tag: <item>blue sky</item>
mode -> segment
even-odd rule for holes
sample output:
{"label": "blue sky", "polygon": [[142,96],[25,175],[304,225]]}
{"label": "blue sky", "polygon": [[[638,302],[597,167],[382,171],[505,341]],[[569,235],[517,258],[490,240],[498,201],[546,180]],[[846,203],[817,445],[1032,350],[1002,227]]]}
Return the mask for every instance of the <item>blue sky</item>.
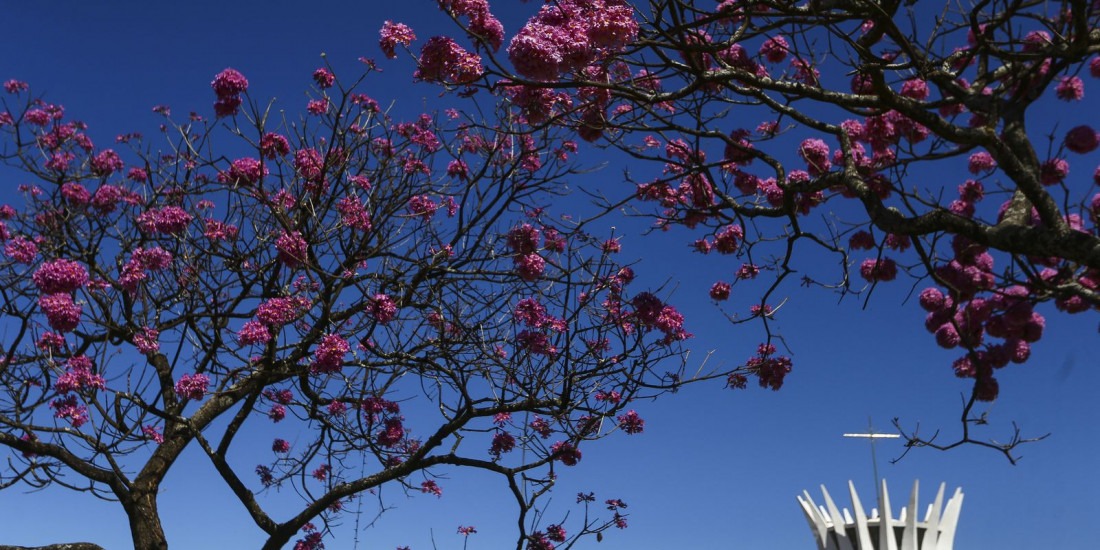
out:
{"label": "blue sky", "polygon": [[[867,501],[873,493],[867,442],[842,439],[843,432],[865,431],[869,417],[883,431],[894,417],[926,434],[941,428],[944,439],[956,436],[965,383],[954,378],[949,365],[956,354],[940,350],[922,327],[923,313],[906,296],[911,286],[900,281],[878,288],[869,304],[790,286],[777,322],[793,352],[794,370],[779,393],[757,388],[734,392],[715,384],[695,386],[662,400],[636,406],[647,422],[645,434],[629,437],[619,434],[584,449],[584,461],[563,473],[550,510],[563,513],[580,489],[629,502],[631,528],[610,534],[599,548],[813,548],[813,541],[794,497],[806,488],[818,498],[818,483],[843,496],[847,480],[854,480]],[[385,105],[396,100],[398,112],[415,113],[425,105],[439,105],[437,88],[412,82],[408,61],[386,62],[377,47],[377,30],[386,18],[411,24],[421,39],[451,29],[430,0],[391,3],[345,2],[217,2],[7,3],[6,47],[0,52],[0,80],[19,78],[87,124],[100,144],[125,131],[155,132],[154,104],[169,104],[177,114],[211,109],[210,79],[228,65],[248,76],[253,99],[272,97],[291,114],[302,111],[312,72],[323,51],[338,74],[356,75],[359,56],[376,57],[385,71],[364,90]],[[896,443],[879,444],[879,470],[893,488],[895,508],[915,478],[923,483],[922,509],[941,480],[966,492],[956,544],[960,548],[1085,548],[1096,543],[1088,529],[1099,512],[1100,474],[1093,466],[1100,451],[1095,388],[1100,387],[1096,315],[1067,317],[1046,309],[1049,330],[1026,365],[1008,367],[1001,375],[1001,397],[990,409],[992,424],[976,434],[1006,439],[1015,420],[1025,436],[1052,432],[1048,440],[1019,448],[1023,459],[1014,467],[994,451],[963,447],[946,453],[917,449],[896,465],[889,462],[904,450]],[[454,471],[443,497],[385,495],[394,509],[358,535],[360,548],[429,547],[462,548],[457,525],[477,525],[468,548],[499,548],[511,544],[515,517],[499,480]],[[749,357],[759,340],[757,326],[728,324],[705,295],[712,281],[728,277],[738,265],[689,253],[686,231],[648,236],[626,232],[623,255],[640,257],[639,269],[654,285],[667,281],[692,333],[690,364],[737,365]],[[114,549],[130,546],[126,522],[119,506],[59,489],[31,493],[19,486],[0,492],[0,543],[27,545],[86,540]],[[196,454],[168,479],[161,498],[165,528],[173,548],[257,546],[258,532]],[[496,0],[494,10],[511,33],[540,3]],[[354,548],[354,516],[350,514],[329,549]],[[626,161],[613,157],[596,178],[610,188]],[[2,172],[4,189],[22,182],[10,172]],[[271,438],[256,436],[261,447]]]}

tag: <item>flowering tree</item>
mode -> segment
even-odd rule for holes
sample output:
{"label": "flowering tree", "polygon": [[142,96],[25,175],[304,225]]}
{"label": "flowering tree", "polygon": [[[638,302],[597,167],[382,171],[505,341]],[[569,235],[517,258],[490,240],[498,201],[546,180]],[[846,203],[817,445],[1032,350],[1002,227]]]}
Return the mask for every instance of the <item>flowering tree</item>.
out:
{"label": "flowering tree", "polygon": [[[990,0],[918,7],[915,2],[847,0],[772,1],[660,0],[634,4],[621,0],[559,0],[545,3],[512,37],[503,36],[485,0],[441,0],[440,7],[465,28],[478,58],[459,78],[434,74],[434,41],[423,45],[420,72],[453,87],[484,88],[506,99],[533,131],[548,125],[569,127],[585,140],[622,151],[636,160],[631,175],[636,203],[656,217],[659,229],[686,228],[697,252],[733,257],[729,280],[715,282],[708,292],[719,303],[736,296],[752,307],[726,313],[734,322],[759,321],[767,338],[747,365],[764,384],[778,389],[792,364],[777,353],[771,322],[790,282],[868,297],[875,288],[905,275],[916,285],[928,332],[940,347],[960,350],[952,366],[955,376],[972,380],[959,441],[938,443],[911,432],[910,444],[945,448],[968,442],[998,448],[1011,459],[1020,434],[1001,444],[970,437],[973,406],[998,397],[997,369],[1027,361],[1046,324],[1037,306],[1046,302],[1067,315],[1095,311],[1100,304],[1100,195],[1092,184],[1100,184],[1094,153],[1100,143],[1090,109],[1080,109],[1086,79],[1100,77],[1100,12],[1094,2]],[[735,373],[730,385],[742,386],[745,380]]]}
{"label": "flowering tree", "polygon": [[[631,291],[633,270],[614,261],[619,244],[588,234],[585,223],[555,210],[554,196],[560,194],[577,146],[553,129],[516,133],[516,122],[506,111],[486,124],[451,113],[394,121],[370,99],[322,68],[313,73],[314,95],[300,121],[277,120],[249,96],[246,76],[228,68],[213,80],[214,116],[176,119],[161,105],[161,136],[120,135],[112,148],[94,145],[85,126],[17,81],[7,81],[0,121],[3,159],[28,180],[14,200],[0,207],[0,292],[3,316],[3,358],[0,364],[0,444],[10,449],[0,487],[57,485],[118,501],[129,518],[135,548],[167,548],[156,501],[165,477],[186,448],[198,448],[267,539],[264,548],[321,548],[327,524],[351,498],[384,485],[439,497],[445,488],[437,476],[458,468],[483,470],[504,477],[519,510],[519,546],[548,547],[626,523],[621,500],[606,500],[611,518],[588,514],[566,526],[533,514],[561,468],[580,461],[582,444],[613,432],[640,433],[645,422],[627,404],[677,387],[681,363],[661,366],[687,337],[681,314],[652,293]],[[279,432],[262,462],[238,448],[263,424]],[[289,518],[270,515],[268,504],[301,495],[306,502]],[[577,502],[586,509],[595,497],[586,493]]]}

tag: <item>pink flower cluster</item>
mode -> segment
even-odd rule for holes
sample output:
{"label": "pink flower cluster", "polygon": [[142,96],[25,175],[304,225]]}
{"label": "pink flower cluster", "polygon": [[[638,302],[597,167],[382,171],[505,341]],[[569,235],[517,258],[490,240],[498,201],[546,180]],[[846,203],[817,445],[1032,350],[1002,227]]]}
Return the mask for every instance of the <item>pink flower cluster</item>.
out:
{"label": "pink flower cluster", "polygon": [[43,311],[51,328],[60,333],[66,333],[75,329],[79,324],[82,311],[82,306],[74,302],[72,297],[69,293],[46,294],[39,298],[39,306]]}
{"label": "pink flower cluster", "polygon": [[332,87],[335,82],[335,76],[331,71],[326,68],[319,68],[314,71],[312,78],[320,89],[327,89]]}
{"label": "pink flower cluster", "polygon": [[553,458],[560,461],[567,466],[575,466],[580,460],[582,456],[581,453],[571,442],[555,442],[550,448]]}
{"label": "pink flower cluster", "polygon": [[540,233],[538,229],[528,224],[524,224],[510,230],[506,236],[506,242],[515,254],[513,261],[517,273],[524,281],[534,281],[540,278],[545,271],[546,260],[536,252],[539,248]]}
{"label": "pink flower cluster", "polygon": [[188,212],[177,206],[166,206],[159,208],[152,208],[138,215],[136,221],[139,228],[142,232],[149,233],[157,232],[167,234],[178,234],[184,232],[193,218]]}
{"label": "pink flower cluster", "polygon": [[289,442],[280,438],[276,438],[273,442],[272,447],[272,451],[279,454],[285,454],[289,452],[291,447]]}
{"label": "pink flower cluster", "polygon": [[128,292],[134,292],[140,283],[148,277],[146,271],[157,271],[165,269],[170,266],[173,259],[171,253],[159,247],[153,247],[148,249],[137,248],[132,252],[130,260],[124,265],[118,280],[119,285]]}
{"label": "pink flower cluster", "polygon": [[453,17],[466,17],[467,21],[466,27],[470,34],[483,41],[494,51],[498,51],[503,42],[504,32],[501,22],[490,13],[488,0],[439,0],[439,4],[442,9],[449,11]]}
{"label": "pink flower cluster", "polygon": [[164,437],[162,433],[154,426],[142,426],[142,432],[144,436],[158,444],[162,444],[164,441]]}
{"label": "pink flower cluster", "polygon": [[897,266],[895,261],[887,257],[880,258],[867,258],[861,263],[860,270],[860,274],[862,278],[869,282],[885,282],[894,280],[897,275]]}
{"label": "pink flower cluster", "polygon": [[279,329],[304,315],[311,305],[308,299],[301,297],[276,297],[266,301],[259,306],[256,314],[257,320],[246,322],[238,333],[238,341],[243,345],[249,345],[257,343],[264,343],[270,340],[272,335],[269,329]]}
{"label": "pink flower cluster", "polygon": [[305,181],[313,183],[319,183],[323,182],[324,164],[323,156],[316,149],[308,148],[303,148],[295,152],[294,165],[296,171]]}
{"label": "pink flower cluster", "polygon": [[[789,357],[777,355],[775,346],[771,344],[759,344],[757,354],[746,362],[746,367],[758,377],[759,385],[764,388],[770,388],[777,391],[782,387],[785,377],[791,371],[792,362]],[[731,387],[738,387],[735,383],[730,383]]]}
{"label": "pink flower cluster", "polygon": [[37,245],[32,241],[23,237],[15,237],[5,243],[4,252],[7,256],[19,263],[26,264],[32,264],[36,258],[38,253]]}
{"label": "pink flower cluster", "polygon": [[684,317],[672,306],[664,303],[654,295],[646,291],[635,296],[632,301],[634,309],[634,316],[642,327],[656,329],[664,333],[663,343],[667,344],[689,338],[693,336],[683,328]]}
{"label": "pink flower cluster", "polygon": [[227,68],[218,74],[210,84],[218,99],[214,105],[216,116],[221,117],[236,115],[242,102],[240,95],[248,89],[248,81],[238,70]]}
{"label": "pink flower cluster", "polygon": [[806,162],[808,171],[811,176],[818,176],[828,171],[831,167],[831,163],[829,159],[830,150],[827,144],[823,140],[814,138],[804,140],[801,144],[798,151],[799,156]]}
{"label": "pink flower cluster", "polygon": [[378,293],[371,298],[369,306],[369,313],[379,324],[386,324],[395,319],[397,311],[397,306],[393,298],[385,294]]}
{"label": "pink flower cluster", "polygon": [[511,40],[508,49],[509,58],[519,74],[531,80],[552,82],[557,80],[561,74],[582,69],[591,64],[616,54],[636,38],[638,27],[633,8],[624,0],[563,0],[544,5]]}
{"label": "pink flower cluster", "polygon": [[427,480],[421,483],[421,492],[433,494],[438,497],[442,497],[442,488],[438,486],[437,482],[433,480]]}
{"label": "pink flower cluster", "polygon": [[645,421],[640,417],[636,411],[632,410],[618,417],[619,427],[627,434],[631,435],[641,433],[643,433]]}
{"label": "pink flower cluster", "polygon": [[176,383],[174,389],[176,394],[183,399],[200,400],[205,396],[209,383],[209,377],[204,374],[184,374]]}
{"label": "pink flower cluster", "polygon": [[546,308],[537,300],[533,298],[526,298],[518,302],[514,309],[514,315],[517,321],[530,328],[543,329],[547,329],[562,333],[566,329],[565,320],[548,315]]}
{"label": "pink flower cluster", "polygon": [[516,442],[514,436],[504,431],[499,431],[494,435],[489,452],[495,459],[499,460],[502,454],[512,451],[515,447]]}
{"label": "pink flower cluster", "polygon": [[278,260],[285,265],[291,268],[295,268],[300,266],[306,262],[308,258],[308,245],[299,231],[288,232],[284,231],[276,240],[275,244],[278,252]]}
{"label": "pink flower cluster", "polygon": [[260,151],[262,156],[270,161],[289,154],[289,144],[287,138],[279,134],[268,132],[260,139]]}
{"label": "pink flower cluster", "polygon": [[429,222],[440,206],[427,195],[418,195],[410,198],[407,206],[408,210],[412,215],[420,217],[425,222]]}
{"label": "pink flower cluster", "polygon": [[394,23],[387,19],[380,30],[380,38],[379,45],[386,57],[392,59],[396,58],[396,45],[409,46],[412,41],[416,40],[416,36],[410,27],[402,23]]}
{"label": "pink flower cluster", "polygon": [[339,371],[343,364],[344,358],[350,351],[350,345],[344,338],[337,334],[329,334],[322,337],[318,345],[314,355],[314,360],[311,366],[311,372],[318,373],[331,373]]}
{"label": "pink flower cluster", "polygon": [[32,280],[42,294],[71,293],[86,285],[89,280],[88,272],[82,264],[68,259],[59,259],[43,263],[32,276]]}
{"label": "pink flower cluster", "polygon": [[140,332],[136,333],[133,338],[134,344],[138,351],[144,354],[152,354],[158,352],[160,348],[159,340],[159,331],[150,327],[143,327]]}
{"label": "pink flower cluster", "polygon": [[340,200],[336,206],[336,210],[340,215],[342,223],[351,228],[362,231],[369,231],[372,227],[371,217],[361,200],[354,196],[350,195]]}
{"label": "pink flower cluster", "polygon": [[78,402],[76,395],[71,394],[62,398],[56,399],[50,403],[50,407],[55,410],[54,417],[61,419],[67,419],[74,428],[79,428],[89,420],[88,412],[86,407]]}
{"label": "pink flower cluster", "polygon": [[484,74],[481,57],[474,53],[467,51],[450,38],[441,36],[436,36],[429,39],[427,43],[422,47],[418,61],[418,68],[414,73],[414,79],[452,85],[470,85]]}
{"label": "pink flower cluster", "polygon": [[105,382],[103,376],[93,372],[93,365],[92,360],[82,355],[77,355],[69,359],[66,363],[66,372],[59,376],[53,387],[60,394],[90,389],[105,389]]}
{"label": "pink flower cluster", "polygon": [[1068,131],[1064,139],[1065,147],[1071,151],[1080,154],[1085,154],[1097,149],[1100,144],[1100,136],[1092,127],[1085,125],[1081,125],[1073,128]]}
{"label": "pink flower cluster", "polygon": [[233,161],[228,172],[223,172],[218,174],[218,180],[223,183],[246,185],[254,185],[260,182],[261,179],[269,173],[267,167],[260,161],[254,158],[248,157],[244,157]]}

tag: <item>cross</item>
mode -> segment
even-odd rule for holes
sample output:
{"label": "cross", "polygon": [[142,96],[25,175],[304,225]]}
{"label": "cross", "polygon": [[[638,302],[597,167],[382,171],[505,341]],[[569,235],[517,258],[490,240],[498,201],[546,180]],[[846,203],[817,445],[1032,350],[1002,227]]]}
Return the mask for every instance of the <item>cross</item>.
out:
{"label": "cross", "polygon": [[900,435],[895,433],[875,433],[870,417],[868,420],[868,433],[844,433],[842,437],[855,438],[864,438],[869,439],[870,443],[875,489],[881,500],[881,484],[877,468],[877,459],[875,453],[875,443],[877,439],[895,439],[900,438]]}

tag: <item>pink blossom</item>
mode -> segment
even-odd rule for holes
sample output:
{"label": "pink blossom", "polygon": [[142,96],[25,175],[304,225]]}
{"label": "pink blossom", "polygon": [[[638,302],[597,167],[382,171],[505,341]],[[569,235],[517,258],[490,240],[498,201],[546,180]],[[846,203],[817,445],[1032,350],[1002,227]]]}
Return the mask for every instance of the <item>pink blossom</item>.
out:
{"label": "pink blossom", "polygon": [[541,531],[536,531],[527,536],[527,550],[555,550],[555,544],[551,543],[545,534]]}
{"label": "pink blossom", "polygon": [[362,203],[358,198],[349,195],[338,202],[336,208],[341,217],[341,221],[349,227],[362,231],[369,231],[372,227],[371,217]]}
{"label": "pink blossom", "polygon": [[150,327],[143,327],[140,332],[134,335],[133,340],[135,346],[142,354],[151,354],[159,351],[160,345],[158,340],[159,336],[159,331]]}
{"label": "pink blossom", "polygon": [[62,197],[71,204],[81,206],[88,205],[91,201],[91,193],[82,185],[78,183],[70,182],[62,185],[61,190]]}
{"label": "pink blossom", "polygon": [[920,101],[927,99],[929,95],[929,89],[927,84],[923,79],[915,78],[904,82],[901,88],[900,95]]}
{"label": "pink blossom", "polygon": [[380,324],[386,324],[392,321],[396,316],[397,310],[397,306],[394,300],[388,295],[379,293],[374,295],[370,300],[369,311],[372,317]]}
{"label": "pink blossom", "polygon": [[205,219],[203,236],[212,241],[231,241],[236,239],[239,233],[237,226],[212,219]]}
{"label": "pink blossom", "polygon": [[442,490],[434,480],[427,480],[421,483],[421,491],[424,493],[428,493],[433,494],[438,497],[442,497]]}
{"label": "pink blossom", "polygon": [[290,443],[285,440],[277,438],[273,442],[272,447],[272,451],[279,454],[287,454],[290,450]]}
{"label": "pink blossom", "polygon": [[1055,158],[1044,161],[1040,168],[1040,180],[1042,184],[1047,186],[1061,183],[1069,173],[1069,164],[1065,159]]}
{"label": "pink blossom", "polygon": [[983,151],[974,153],[969,157],[968,166],[969,171],[973,174],[979,174],[991,170],[997,166],[996,162],[988,152]]}
{"label": "pink blossom", "polygon": [[308,299],[301,297],[276,297],[268,300],[259,306],[256,316],[259,321],[265,325],[276,328],[286,325],[304,315],[311,305]]}
{"label": "pink blossom", "polygon": [[337,372],[343,366],[343,362],[346,354],[350,352],[350,345],[344,338],[337,334],[329,334],[322,337],[318,345],[314,355],[314,360],[311,367],[311,371],[315,373],[330,373]]}
{"label": "pink blossom", "polygon": [[307,113],[314,115],[321,115],[329,111],[330,103],[326,97],[321,99],[307,101]]}
{"label": "pink blossom", "polygon": [[324,89],[331,88],[335,81],[335,77],[332,72],[325,68],[317,68],[314,72],[312,76],[319,88]]}
{"label": "pink blossom", "polygon": [[417,39],[412,29],[403,23],[394,23],[386,19],[380,31],[380,39],[379,44],[386,57],[391,59],[396,58],[396,54],[395,49],[397,45],[407,46]]}
{"label": "pink blossom", "polygon": [[66,344],[65,339],[63,335],[51,332],[45,332],[36,343],[36,347],[40,350],[47,351],[58,351],[64,348]]}
{"label": "pink blossom", "polygon": [[23,237],[15,237],[6,243],[4,250],[5,254],[17,262],[24,264],[31,264],[35,261],[38,252],[37,245],[32,241]]}
{"label": "pink blossom", "polygon": [[246,185],[254,185],[269,173],[267,167],[262,164],[259,160],[249,157],[233,160],[228,173],[219,174],[218,180],[224,183],[234,183]]}
{"label": "pink blossom", "polygon": [[1081,78],[1074,76],[1066,76],[1061,78],[1055,89],[1057,98],[1064,101],[1078,101],[1082,99],[1084,94],[1084,83]]}
{"label": "pink blossom", "polygon": [[4,89],[10,94],[17,94],[20,92],[25,91],[29,89],[29,85],[25,82],[20,81],[13,79],[9,79],[3,83]]}
{"label": "pink blossom", "polygon": [[414,79],[430,82],[457,85],[468,85],[480,78],[484,71],[480,56],[465,50],[450,38],[440,36],[436,36],[429,39],[427,43],[422,47],[418,63],[418,68],[414,74]]}
{"label": "pink blossom", "polygon": [[759,50],[760,55],[764,57],[771,63],[780,63],[786,59],[789,49],[789,45],[785,38],[781,36],[776,36],[768,39],[762,44]]}
{"label": "pink blossom", "polygon": [[495,459],[499,459],[503,453],[511,452],[515,446],[515,438],[510,434],[501,430],[494,435],[489,452]]}
{"label": "pink blossom", "polygon": [[43,311],[51,328],[60,333],[71,332],[79,325],[83,307],[74,302],[71,295],[67,293],[45,294],[39,298],[39,306]]}
{"label": "pink blossom", "polygon": [[1100,137],[1090,126],[1084,125],[1079,125],[1068,131],[1065,137],[1064,142],[1067,149],[1076,153],[1085,154],[1097,149],[1100,144]]}
{"label": "pink blossom", "polygon": [[379,433],[377,437],[378,444],[387,447],[394,447],[405,437],[405,431],[400,418],[392,417],[384,421],[384,427]]}
{"label": "pink blossom", "polygon": [[551,452],[554,459],[560,461],[567,466],[575,466],[581,459],[581,453],[571,442],[557,442],[551,446]]}
{"label": "pink blossom", "polygon": [[736,252],[740,243],[744,236],[744,232],[740,225],[730,225],[723,227],[715,236],[714,247],[720,254],[731,254]]}
{"label": "pink blossom", "polygon": [[178,206],[166,206],[161,208],[152,208],[139,215],[136,220],[138,226],[142,231],[147,233],[156,232],[168,234],[178,234],[184,232],[194,217]]}
{"label": "pink blossom", "polygon": [[118,154],[114,151],[110,149],[106,149],[97,154],[91,161],[91,170],[95,175],[104,177],[122,169],[124,165]]}
{"label": "pink blossom", "polygon": [[307,244],[299,231],[288,232],[284,231],[276,240],[276,248],[278,252],[278,260],[288,267],[294,268],[300,266],[308,260]]}
{"label": "pink blossom", "polygon": [[84,405],[78,404],[76,395],[70,395],[57,399],[50,403],[50,408],[55,409],[54,418],[67,419],[74,428],[79,428],[89,420],[87,409]]}
{"label": "pink blossom", "polygon": [[633,410],[631,410],[626,413],[618,417],[619,427],[627,434],[631,435],[643,432],[645,421]]}
{"label": "pink blossom", "polygon": [[121,189],[113,185],[103,184],[93,193],[92,200],[92,205],[102,213],[110,213],[114,211],[123,194]]}
{"label": "pink blossom", "polygon": [[537,251],[539,247],[539,238],[540,234],[539,230],[528,224],[523,225],[512,229],[508,232],[506,239],[508,246],[515,252],[519,254],[530,254]]}
{"label": "pink blossom", "polygon": [[170,266],[173,259],[172,254],[157,245],[148,249],[140,248],[133,249],[132,257],[132,261],[137,263],[142,269],[154,271],[163,270]]}
{"label": "pink blossom", "polygon": [[279,157],[289,154],[289,145],[286,137],[278,134],[269,132],[264,135],[260,141],[260,152],[263,157],[270,160],[274,160]]}
{"label": "pink blossom", "polygon": [[440,206],[427,195],[418,195],[410,198],[407,207],[409,212],[415,216],[419,216],[424,222],[428,222],[432,218]]}
{"label": "pink blossom", "polygon": [[895,279],[897,275],[897,267],[895,262],[889,258],[876,259],[872,258],[868,258],[861,263],[860,272],[861,276],[869,282],[882,281],[891,281]]}
{"label": "pink blossom", "polygon": [[459,526],[457,532],[459,534],[466,536],[477,533],[476,527],[472,526]]}
{"label": "pink blossom", "polygon": [[718,301],[723,301],[729,298],[731,291],[731,285],[726,282],[719,281],[719,282],[714,283],[709,292],[711,299]]}
{"label": "pink blossom", "polygon": [[298,174],[307,181],[312,182],[321,182],[324,168],[324,161],[321,154],[317,150],[310,148],[304,148],[295,152],[294,167]]}
{"label": "pink blossom", "polygon": [[940,290],[933,287],[924,289],[920,294],[919,299],[920,306],[926,311],[930,312],[939,311],[950,304]]}
{"label": "pink blossom", "polygon": [[153,441],[158,444],[162,444],[164,442],[164,438],[162,434],[159,429],[154,426],[147,425],[142,427],[142,432],[145,437]]}
{"label": "pink blossom", "polygon": [[343,401],[333,400],[327,407],[327,411],[330,416],[341,416],[345,414],[347,409],[347,405]]}
{"label": "pink blossom", "polygon": [[515,256],[513,260],[517,274],[525,281],[532,282],[537,280],[544,274],[546,265],[545,259],[538,254],[533,253],[523,255]]}
{"label": "pink blossom", "polygon": [[90,359],[82,355],[77,355],[66,361],[66,372],[59,376],[54,385],[54,389],[61,394],[89,389],[105,389],[105,382],[102,376],[92,372],[93,364]]}
{"label": "pink blossom", "polygon": [[71,293],[86,285],[89,279],[88,272],[82,264],[68,259],[57,259],[42,264],[31,277],[38,289],[44,294]]}
{"label": "pink blossom", "polygon": [[548,421],[536,415],[535,418],[530,422],[530,426],[541,438],[545,439],[549,438],[552,433],[552,429]]}
{"label": "pink blossom", "polygon": [[219,98],[233,97],[247,90],[248,86],[248,81],[241,73],[236,70],[231,68],[227,68],[218,74],[211,83],[211,87]]}
{"label": "pink blossom", "polygon": [[524,349],[529,353],[533,355],[541,355],[553,358],[558,352],[558,348],[552,343],[550,339],[545,333],[525,330],[516,335],[516,343],[517,347]]}
{"label": "pink blossom", "polygon": [[185,374],[175,383],[175,393],[183,399],[200,400],[205,396],[209,382],[209,377],[204,374]]}
{"label": "pink blossom", "polygon": [[819,85],[820,71],[807,61],[800,59],[795,59],[790,62],[791,74],[791,78],[806,85],[815,87]]}

